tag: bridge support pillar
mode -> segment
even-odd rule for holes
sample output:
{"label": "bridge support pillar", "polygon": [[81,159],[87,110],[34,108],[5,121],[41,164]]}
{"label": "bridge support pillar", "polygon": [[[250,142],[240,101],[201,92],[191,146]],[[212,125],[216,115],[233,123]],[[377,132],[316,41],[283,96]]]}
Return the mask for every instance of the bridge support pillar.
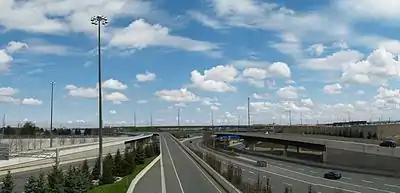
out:
{"label": "bridge support pillar", "polygon": [[326,163],[328,160],[328,153],[327,149],[323,152],[322,153],[322,157],[323,161],[322,159],[323,163]]}
{"label": "bridge support pillar", "polygon": [[297,148],[297,153],[300,153],[300,149],[298,145]]}
{"label": "bridge support pillar", "polygon": [[288,145],[285,145],[283,153],[284,158],[285,157],[287,157],[287,153]]}

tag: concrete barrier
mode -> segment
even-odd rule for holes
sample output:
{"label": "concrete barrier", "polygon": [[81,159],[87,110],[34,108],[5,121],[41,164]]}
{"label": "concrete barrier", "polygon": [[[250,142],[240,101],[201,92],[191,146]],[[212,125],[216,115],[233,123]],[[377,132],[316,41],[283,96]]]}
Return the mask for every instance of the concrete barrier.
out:
{"label": "concrete barrier", "polygon": [[125,192],[128,193],[133,193],[134,189],[136,186],[136,185],[145,174],[160,160],[161,156],[162,155],[158,155],[153,161],[146,166],[143,170],[139,172],[131,182],[131,183],[127,191]]}
{"label": "concrete barrier", "polygon": [[198,156],[192,151],[187,147],[180,142],[179,140],[172,136],[175,141],[195,160],[197,164],[201,166],[201,168],[209,174],[226,192],[231,193],[243,193],[239,190],[233,185],[228,181],[221,175],[217,172],[202,159]]}

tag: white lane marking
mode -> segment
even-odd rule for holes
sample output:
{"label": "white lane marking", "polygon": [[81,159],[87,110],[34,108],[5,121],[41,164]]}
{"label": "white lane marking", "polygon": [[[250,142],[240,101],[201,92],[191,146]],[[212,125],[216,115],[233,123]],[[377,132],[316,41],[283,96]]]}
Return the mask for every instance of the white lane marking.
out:
{"label": "white lane marking", "polygon": [[184,193],[184,192],[179,176],[177,173],[175,165],[173,160],[169,149],[167,143],[165,139],[165,136],[164,138],[164,142],[166,146],[167,151],[170,159],[171,160],[174,172],[178,180],[179,185],[182,193]]}
{"label": "white lane marking", "polygon": [[298,168],[298,170],[304,171],[304,169],[302,168]]}
{"label": "white lane marking", "polygon": [[187,156],[198,169],[203,175],[216,189],[216,191],[217,189],[219,193],[223,193],[222,192],[218,187],[204,172],[197,164],[183,149],[174,139],[173,141],[183,153]]}
{"label": "white lane marking", "polygon": [[253,179],[249,178],[248,179],[248,180],[253,181],[255,181]]}
{"label": "white lane marking", "polygon": [[341,177],[344,179],[351,180],[353,178],[347,177]]}
{"label": "white lane marking", "polygon": [[164,172],[163,157],[163,153],[162,148],[163,144],[161,142],[160,153],[161,156],[160,159],[161,177],[161,183],[162,193],[166,193],[165,175]]}
{"label": "white lane marking", "polygon": [[253,171],[249,171],[249,173],[256,175]]}
{"label": "white lane marking", "polygon": [[242,171],[246,171],[246,170],[242,168]]}
{"label": "white lane marking", "polygon": [[386,186],[391,187],[400,188],[400,186],[396,185],[386,184],[383,185]]}
{"label": "white lane marking", "polygon": [[319,172],[311,171],[310,172],[315,174]]}
{"label": "white lane marking", "polygon": [[374,178],[372,179],[379,180],[384,180],[381,178]]}
{"label": "white lane marking", "polygon": [[374,183],[372,181],[362,180],[362,182],[369,183]]}
{"label": "white lane marking", "polygon": [[292,186],[292,184],[284,182],[282,183],[288,186]]}

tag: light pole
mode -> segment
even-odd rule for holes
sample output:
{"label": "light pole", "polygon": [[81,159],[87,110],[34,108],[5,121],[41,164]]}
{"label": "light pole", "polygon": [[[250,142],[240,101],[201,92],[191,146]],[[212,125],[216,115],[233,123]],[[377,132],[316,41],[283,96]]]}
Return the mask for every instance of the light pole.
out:
{"label": "light pole", "polygon": [[50,148],[54,147],[53,146],[53,132],[52,134],[53,126],[53,102],[54,90],[54,86],[55,82],[51,82],[51,96],[50,107],[51,105],[50,114]]}
{"label": "light pole", "polygon": [[101,67],[101,25],[105,25],[108,23],[108,19],[104,16],[100,15],[96,16],[91,17],[91,22],[93,25],[97,25],[98,29],[98,83],[99,87],[98,92],[98,108],[99,114],[98,112],[99,118],[99,132],[98,130],[99,138],[99,177],[101,178],[103,174],[103,169],[102,156],[103,152],[102,147],[103,143],[102,138],[102,131],[103,127],[102,122],[102,88]]}
{"label": "light pole", "polygon": [[250,97],[246,98],[248,99],[247,102],[247,121],[248,129],[250,129],[251,120],[250,109]]}

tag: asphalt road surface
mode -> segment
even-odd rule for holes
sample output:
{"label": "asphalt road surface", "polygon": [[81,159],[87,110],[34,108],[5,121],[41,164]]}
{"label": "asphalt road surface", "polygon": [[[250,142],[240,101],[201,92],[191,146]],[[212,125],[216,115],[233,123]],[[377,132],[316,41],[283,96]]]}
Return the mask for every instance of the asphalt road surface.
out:
{"label": "asphalt road surface", "polygon": [[[208,193],[223,193],[224,191],[220,186],[207,175],[177,143],[177,142],[173,140],[170,134],[162,133],[160,134],[161,156],[161,166],[162,174],[161,179],[165,186],[165,191],[161,191],[164,193]],[[165,179],[165,183],[163,182]]]}
{"label": "asphalt road surface", "polygon": [[[357,173],[341,172],[343,177],[339,180],[329,180],[322,177],[324,173],[328,172],[330,170],[315,167],[303,166],[305,165],[291,163],[258,157],[245,155],[241,155],[236,159],[224,156],[217,156],[224,161],[224,164],[230,162],[240,166],[243,171],[242,176],[244,181],[255,182],[259,176],[264,179],[269,178],[271,182],[274,192],[284,192],[284,187],[288,186],[292,187],[293,192],[306,192],[310,183],[317,192],[330,193],[344,192],[359,193],[393,193],[400,192],[400,179],[360,174]],[[201,139],[197,139],[187,145],[193,148],[203,151],[208,151],[200,146]],[[254,161],[257,160],[266,160],[268,163],[268,167],[256,167]]]}
{"label": "asphalt road surface", "polygon": [[160,161],[158,161],[139,181],[136,185],[134,189],[133,193],[162,193],[161,189],[161,168]]}

